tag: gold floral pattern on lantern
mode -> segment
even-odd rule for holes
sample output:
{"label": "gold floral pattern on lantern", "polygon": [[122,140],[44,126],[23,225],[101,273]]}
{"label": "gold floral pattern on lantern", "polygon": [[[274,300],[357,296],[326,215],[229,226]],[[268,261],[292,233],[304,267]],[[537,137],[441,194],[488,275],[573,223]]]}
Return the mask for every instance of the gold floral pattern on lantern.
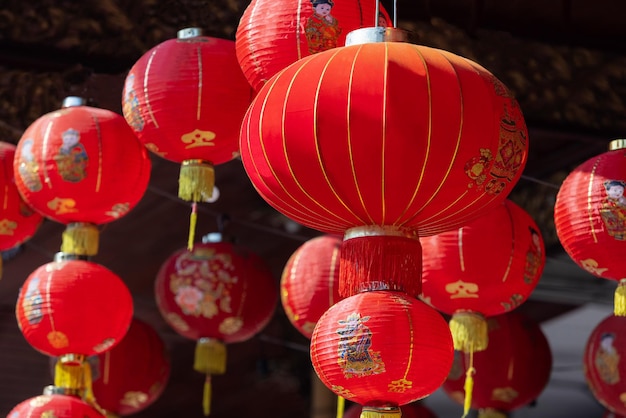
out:
{"label": "gold floral pattern on lantern", "polygon": [[461,280],[457,281],[452,283],[447,284],[445,288],[446,292],[450,293],[450,299],[465,298],[479,298],[478,292],[480,287],[475,283],[465,282]]}
{"label": "gold floral pattern on lantern", "polygon": [[56,197],[49,201],[47,205],[50,210],[54,211],[57,215],[70,213],[74,213],[78,211],[76,207],[76,200],[69,198],[62,198]]}
{"label": "gold floral pattern on lantern", "polygon": [[237,332],[243,327],[243,319],[236,317],[231,317],[224,319],[219,326],[219,330],[222,334],[229,335],[235,334]]}
{"label": "gold floral pattern on lantern", "polygon": [[30,406],[34,408],[44,406],[49,403],[52,399],[50,396],[37,396],[39,397],[32,398],[29,402]]}
{"label": "gold floral pattern on lantern", "polygon": [[342,386],[337,385],[333,385],[331,389],[333,392],[346,399],[349,399],[354,397],[355,395],[348,389]]}
{"label": "gold floral pattern on lantern", "polygon": [[121,401],[120,400],[121,404],[129,406],[137,409],[150,398],[148,396],[146,393],[139,391],[129,391],[125,392]]}
{"label": "gold floral pattern on lantern", "polygon": [[589,258],[588,259],[582,260],[580,262],[581,266],[587,271],[593,274],[600,276],[606,271],[608,270],[608,268],[600,267],[597,261],[593,259]]}
{"label": "gold floral pattern on lantern", "polygon": [[216,133],[209,131],[204,131],[197,129],[193,131],[185,134],[181,136],[181,141],[186,144],[185,149],[208,146],[215,146],[215,143],[213,141],[216,137]]}
{"label": "gold floral pattern on lantern", "polygon": [[184,332],[188,331],[190,328],[188,324],[184,320],[181,316],[176,313],[172,312],[170,312],[165,315],[167,320],[172,326],[181,331]]}
{"label": "gold floral pattern on lantern", "polygon": [[388,391],[390,392],[403,393],[407,390],[412,388],[413,386],[413,382],[409,381],[404,378],[403,378],[391,382],[388,386]]}
{"label": "gold floral pattern on lantern", "polygon": [[372,342],[372,331],[363,324],[370,319],[370,316],[361,317],[360,313],[353,312],[344,320],[337,321],[342,327],[337,329],[335,332],[341,336],[338,342],[338,357],[337,361],[343,371],[345,378],[368,376],[385,372],[385,365],[381,357],[379,352],[371,350]]}
{"label": "gold floral pattern on lantern", "polygon": [[14,232],[17,227],[17,222],[10,220],[5,218],[0,221],[0,235],[14,236]]}
{"label": "gold floral pattern on lantern", "polygon": [[53,331],[47,334],[48,341],[52,347],[57,348],[57,349],[66,347],[69,345],[69,341],[67,337],[63,332],[59,331]]}
{"label": "gold floral pattern on lantern", "polygon": [[41,413],[40,418],[57,418],[57,416],[54,411],[50,410],[49,410]]}
{"label": "gold floral pattern on lantern", "polygon": [[97,353],[101,353],[105,351],[106,351],[113,346],[115,342],[115,338],[106,338],[105,340],[93,347],[93,350]]}
{"label": "gold floral pattern on lantern", "polygon": [[516,399],[519,394],[516,390],[511,387],[507,387],[503,388],[495,388],[492,393],[492,399],[495,400],[509,403]]}
{"label": "gold floral pattern on lantern", "polygon": [[508,302],[502,302],[501,304],[502,306],[506,311],[510,311],[521,305],[524,302],[525,298],[520,294],[512,294]]}
{"label": "gold floral pattern on lantern", "polygon": [[130,211],[130,206],[129,202],[124,202],[126,203],[118,203],[114,204],[111,208],[111,210],[107,211],[105,214],[114,218],[120,218]]}

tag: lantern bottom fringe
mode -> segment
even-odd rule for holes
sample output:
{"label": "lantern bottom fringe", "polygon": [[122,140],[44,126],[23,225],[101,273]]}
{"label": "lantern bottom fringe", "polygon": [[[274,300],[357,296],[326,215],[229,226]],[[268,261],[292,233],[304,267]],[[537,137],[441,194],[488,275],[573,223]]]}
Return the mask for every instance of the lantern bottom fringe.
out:
{"label": "lantern bottom fringe", "polygon": [[484,315],[473,312],[456,312],[452,317],[449,324],[451,333],[453,338],[454,349],[460,351],[467,353],[472,352],[483,351],[487,348],[488,342],[488,327]]}
{"label": "lantern bottom fringe", "polygon": [[179,176],[179,186],[178,195],[182,200],[194,202],[208,202],[212,196],[214,185],[214,169],[213,164],[207,161],[196,159],[184,160],[181,166]]}
{"label": "lantern bottom fringe", "polygon": [[338,396],[337,399],[337,405],[336,418],[343,418],[344,414],[345,406],[345,398],[341,397],[343,396]]}
{"label": "lantern bottom fringe", "polygon": [[211,377],[210,375],[206,375],[204,384],[203,393],[203,412],[204,416],[209,416],[210,412],[212,392]]}
{"label": "lantern bottom fringe", "polygon": [[75,223],[71,223],[67,225],[62,235],[61,253],[83,256],[92,256],[98,254],[99,238],[99,231],[95,224],[80,222]]}
{"label": "lantern bottom fringe", "polygon": [[393,231],[388,231],[386,227],[373,227],[364,227],[382,229],[378,235],[365,233],[356,237],[348,237],[351,231],[347,231],[340,249],[339,294],[345,298],[364,291],[381,290],[402,291],[416,298],[421,292],[422,248],[417,235],[405,232],[396,235]]}
{"label": "lantern bottom fringe", "polygon": [[197,342],[195,350],[194,365],[194,369],[195,371],[209,375],[220,374],[224,374],[226,370],[226,347],[224,343],[216,339],[210,338],[200,338]]}
{"label": "lantern bottom fringe", "polygon": [[616,289],[614,297],[614,315],[617,316],[622,316],[622,317],[626,316],[626,279],[621,279]]}
{"label": "lantern bottom fringe", "polygon": [[494,409],[488,408],[487,409],[483,409],[479,410],[478,414],[478,418],[507,418],[507,414]]}
{"label": "lantern bottom fringe", "polygon": [[363,406],[360,418],[398,418],[402,417],[401,409],[398,407],[375,407]]}

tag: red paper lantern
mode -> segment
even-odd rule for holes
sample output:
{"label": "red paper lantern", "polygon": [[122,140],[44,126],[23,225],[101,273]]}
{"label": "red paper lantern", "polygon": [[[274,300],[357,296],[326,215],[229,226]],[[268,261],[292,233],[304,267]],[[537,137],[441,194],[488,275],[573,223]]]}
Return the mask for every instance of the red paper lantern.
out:
{"label": "red paper lantern", "polygon": [[[552,355],[548,341],[537,323],[515,312],[489,318],[489,346],[483,351],[476,353],[473,358],[473,366],[476,370],[476,381],[473,389],[472,408],[498,411],[502,414],[510,412],[528,404],[537,398],[547,385],[550,376],[552,364]],[[462,405],[464,401],[465,370],[470,366],[470,358],[457,351],[451,371],[442,389],[454,400]]]}
{"label": "red paper lantern", "polygon": [[451,367],[453,355],[452,342],[447,324],[440,314],[422,302],[401,292],[371,291],[357,294],[342,300],[331,307],[318,321],[311,339],[311,358],[314,369],[323,383],[338,395],[364,406],[364,417],[383,416],[400,416],[399,406],[424,398],[436,390],[445,379]]}
{"label": "red paper lantern", "polygon": [[[401,415],[402,418],[438,418],[429,408],[418,402],[412,402],[414,403],[407,404],[400,407]],[[359,418],[363,408],[359,405],[353,405],[344,412],[343,418]]]}
{"label": "red paper lantern", "polygon": [[41,215],[28,206],[21,197],[15,183],[13,167],[16,146],[9,143],[0,141],[0,164],[2,168],[0,171],[0,189],[3,197],[0,208],[0,250],[4,251],[20,245],[32,237],[41,224],[43,219]]}
{"label": "red paper lantern", "polygon": [[606,410],[603,416],[603,418],[624,418],[624,416],[623,415],[619,415],[609,410]]}
{"label": "red paper lantern", "polygon": [[104,352],[110,349],[121,340],[127,331],[132,318],[133,306],[131,294],[122,280],[107,268],[93,262],[81,260],[65,260],[50,262],[38,268],[28,276],[19,292],[16,308],[16,317],[22,333],[28,342],[37,350],[49,356],[59,357],[69,353],[88,356]]}
{"label": "red paper lantern", "polygon": [[31,398],[22,402],[16,406],[8,413],[7,418],[29,418],[34,417],[49,418],[106,418],[104,415],[82,400],[74,396],[56,394],[54,395],[42,395]]}
{"label": "red paper lantern", "polygon": [[624,193],[626,186],[626,157],[625,140],[616,140],[611,143],[611,150],[588,160],[571,172],[563,182],[557,195],[554,211],[555,226],[558,237],[565,250],[576,264],[595,276],[620,282],[615,298],[615,315],[626,316],[626,265],[623,261],[623,256],[626,252],[626,197]]}
{"label": "red paper lantern", "polygon": [[[226,351],[225,344],[245,341],[257,334],[270,320],[277,304],[278,294],[272,274],[262,259],[253,253],[227,242],[212,242],[194,245],[193,250],[182,249],[176,252],[164,262],[159,271],[155,283],[155,290],[157,306],[167,323],[180,335],[197,341],[194,369],[207,375],[207,387],[210,387],[210,374],[224,374],[226,366]],[[205,415],[209,410],[208,400],[205,396]]]}
{"label": "red paper lantern", "polygon": [[66,107],[40,117],[27,128],[18,143],[14,163],[15,181],[20,194],[31,207],[46,217],[69,226],[62,248],[62,252],[88,256],[97,254],[97,230],[94,225],[104,224],[120,218],[128,213],[141,199],[147,187],[150,175],[151,164],[147,152],[120,115],[108,110],[80,105],[81,101],[70,101],[66,100]]}
{"label": "red paper lantern", "polygon": [[325,311],[340,300],[338,285],[341,237],[326,235],[311,239],[299,247],[290,257],[283,270],[280,286],[281,303],[289,320],[300,333],[310,339],[316,323]]}
{"label": "red paper lantern", "polygon": [[384,8],[379,6],[379,19],[376,18],[376,0],[344,0],[335,2],[331,0],[253,0],[244,11],[238,26],[236,36],[236,48],[238,61],[247,79],[254,89],[258,90],[276,73],[301,58],[336,47],[344,46],[347,34],[356,29],[369,26],[390,26],[392,22]]}
{"label": "red paper lantern", "polygon": [[330,233],[345,233],[341,254],[340,294],[345,296],[362,290],[379,288],[382,277],[386,288],[419,294],[421,265],[418,235],[427,236],[460,227],[501,202],[516,183],[526,162],[528,142],[524,119],[517,103],[505,86],[490,73],[476,63],[448,52],[402,42],[380,42],[336,48],[301,59],[271,78],[254,99],[243,121],[240,140],[243,164],[252,183],[263,198],[281,213],[306,226]]}
{"label": "red paper lantern", "polygon": [[583,368],[586,381],[594,397],[604,406],[617,414],[626,415],[626,360],[626,332],[626,317],[611,315],[600,322],[594,329],[589,337],[584,351]]}
{"label": "red paper lantern", "polygon": [[164,343],[156,331],[146,323],[134,318],[125,336],[117,345],[107,352],[89,358],[89,362],[93,365],[93,381],[92,390],[98,405],[108,412],[121,416],[127,416],[143,410],[155,402],[164,390],[170,374],[170,360]]}

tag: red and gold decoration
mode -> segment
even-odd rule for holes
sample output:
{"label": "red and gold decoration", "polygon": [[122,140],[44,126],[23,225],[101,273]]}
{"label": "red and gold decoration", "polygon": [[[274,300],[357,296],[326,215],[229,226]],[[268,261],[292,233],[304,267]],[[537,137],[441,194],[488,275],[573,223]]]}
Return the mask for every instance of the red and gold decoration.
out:
{"label": "red and gold decoration", "polygon": [[626,415],[626,317],[612,315],[607,317],[598,324],[591,333],[584,350],[583,367],[586,381],[594,397],[603,405],[611,411],[620,415]]}
{"label": "red and gold decoration", "polygon": [[624,192],[626,188],[626,140],[622,139],[610,142],[610,150],[586,161],[571,172],[563,182],[557,195],[554,213],[556,231],[562,246],[576,264],[595,276],[619,282],[615,295],[614,311],[616,315],[626,316],[626,265],[623,261],[623,257],[626,252],[626,196]]}
{"label": "red and gold decoration", "polygon": [[228,242],[210,242],[195,245],[192,251],[185,249],[176,252],[164,262],[157,276],[155,287],[157,305],[166,322],[180,335],[197,341],[194,365],[195,370],[206,375],[205,391],[203,404],[205,416],[210,414],[211,375],[226,373],[226,344],[245,341],[253,337],[269,322],[277,305],[278,293],[270,270],[260,257]]}
{"label": "red and gold decoration", "polygon": [[8,413],[7,418],[32,418],[36,417],[45,418],[106,418],[103,414],[93,407],[79,398],[74,396],[59,394],[54,394],[48,395],[44,394],[26,400],[17,405]]}
{"label": "red and gold decoration", "polygon": [[[433,411],[432,411],[420,402],[413,402],[400,407],[401,415],[402,418],[437,418]],[[348,408],[347,408],[342,418],[359,418],[363,408],[359,405],[354,405]]]}
{"label": "red and gold decoration", "polygon": [[[133,310],[133,302],[130,292],[122,280],[108,269],[94,262],[74,259],[50,262],[38,268],[28,276],[20,290],[16,305],[16,316],[19,327],[27,342],[41,353],[58,358],[55,373],[55,386],[70,389],[89,392],[91,377],[85,360],[87,356],[99,354],[109,350],[122,340],[127,331],[131,321]],[[88,392],[84,396],[91,397]]]}
{"label": "red and gold decoration", "polygon": [[304,57],[333,48],[344,46],[347,34],[356,29],[375,25],[384,26],[391,26],[390,18],[383,7],[379,5],[379,17],[376,16],[376,0],[252,0],[244,11],[238,26],[236,36],[236,46],[237,58],[245,76],[254,89],[258,91],[271,77],[289,65]]}
{"label": "red and gold decoration", "polygon": [[107,412],[109,418],[119,416],[128,416],[143,410],[155,402],[165,389],[170,373],[170,364],[169,355],[163,341],[155,330],[145,322],[134,318],[124,338],[114,347],[108,351],[89,358],[88,362],[92,365],[92,388],[97,404]]}
{"label": "red and gold decoration", "polygon": [[281,278],[280,287],[281,302],[288,319],[301,334],[310,339],[314,328],[321,315],[329,308],[341,299],[338,292],[338,285],[341,238],[337,236],[324,235],[309,240],[299,247],[291,256],[284,267]]}
{"label": "red and gold decoration", "polygon": [[190,28],[179,31],[178,38],[165,41],[146,52],[133,66],[127,76],[123,93],[123,113],[129,125],[147,148],[162,158],[181,164],[178,194],[181,199],[193,202],[188,246],[193,248],[195,228],[197,202],[208,202],[211,198],[214,186],[214,166],[230,161],[239,155],[238,134],[242,119],[251,99],[252,91],[237,63],[234,41],[203,36],[200,29]]}
{"label": "red and gold decoration", "polygon": [[123,117],[111,111],[83,105],[79,98],[67,98],[62,109],[41,116],[26,129],[18,143],[14,161],[15,182],[20,193],[29,206],[47,218],[68,225],[63,235],[62,252],[70,254],[93,256],[98,252],[98,226],[118,219],[127,214],[141,199],[147,187],[150,176],[151,164],[146,149],[137,139]]}
{"label": "red and gold decoration", "polygon": [[348,297],[335,304],[320,318],[313,332],[311,343],[311,358],[313,366],[321,381],[337,395],[363,406],[362,418],[385,417],[401,417],[399,407],[423,398],[435,391],[444,381],[450,370],[453,358],[453,346],[448,326],[440,314],[419,300],[402,292],[382,291],[367,291]]}
{"label": "red and gold decoration", "polygon": [[535,322],[516,312],[491,317],[488,321],[489,331],[489,346],[483,351],[476,353],[472,359],[457,350],[451,372],[443,386],[444,391],[454,400],[463,406],[464,400],[465,370],[473,366],[479,371],[480,377],[474,385],[471,406],[479,411],[479,418],[496,417],[506,417],[508,413],[534,401],[544,389],[549,380],[552,364],[552,356],[549,344],[539,325]]}

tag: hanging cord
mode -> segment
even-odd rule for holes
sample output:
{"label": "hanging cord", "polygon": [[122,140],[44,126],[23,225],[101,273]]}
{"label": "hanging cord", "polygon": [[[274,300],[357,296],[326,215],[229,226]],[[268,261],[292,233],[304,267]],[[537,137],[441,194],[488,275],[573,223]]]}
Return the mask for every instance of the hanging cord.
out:
{"label": "hanging cord", "polygon": [[474,379],[473,377],[476,372],[473,363],[473,357],[474,351],[472,346],[469,353],[469,366],[466,372],[466,377],[464,385],[465,396],[464,401],[464,408],[462,418],[466,418],[471,408],[472,400],[472,396],[474,384]]}

